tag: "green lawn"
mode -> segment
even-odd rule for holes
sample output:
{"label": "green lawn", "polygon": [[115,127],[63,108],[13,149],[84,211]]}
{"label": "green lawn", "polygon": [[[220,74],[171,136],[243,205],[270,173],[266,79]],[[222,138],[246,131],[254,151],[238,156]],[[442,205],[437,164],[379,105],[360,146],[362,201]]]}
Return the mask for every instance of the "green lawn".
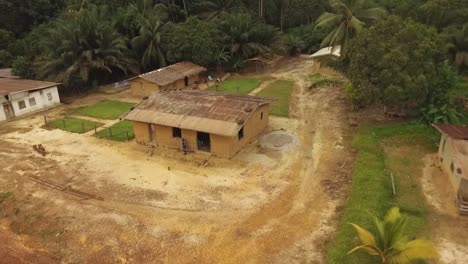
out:
{"label": "green lawn", "polygon": [[65,117],[65,118],[51,121],[48,125],[51,127],[74,133],[84,133],[89,131],[95,128],[104,125],[101,123],[95,122],[82,119],[73,118],[69,117]]}
{"label": "green lawn", "polygon": [[87,116],[96,118],[112,120],[117,119],[123,114],[130,110],[134,105],[133,103],[123,102],[119,101],[103,100],[93,105],[85,107],[78,109],[79,115]]}
{"label": "green lawn", "polygon": [[[220,83],[217,91],[229,93],[234,93],[247,94],[249,93],[260,85],[264,80],[265,79],[255,78],[230,78]],[[216,86],[212,86],[207,89],[210,91],[216,91]]]}
{"label": "green lawn", "polygon": [[95,136],[101,138],[105,138],[110,140],[121,141],[126,141],[134,138],[134,134],[133,123],[130,121],[126,121],[126,120],[118,123],[114,125],[109,128],[106,128],[96,133]]}
{"label": "green lawn", "polygon": [[[432,128],[417,124],[409,123],[373,126],[363,126],[355,138],[353,143],[358,152],[353,175],[351,192],[348,197],[341,221],[338,227],[336,237],[330,242],[327,259],[327,263],[339,264],[343,263],[356,264],[365,264],[378,263],[377,259],[360,252],[349,255],[346,253],[357,244],[356,233],[348,223],[352,222],[362,226],[368,230],[376,231],[368,213],[381,217],[390,207],[398,206],[404,215],[408,217],[408,224],[407,231],[409,236],[429,237],[428,211],[426,207],[424,197],[421,190],[419,178],[422,170],[422,159],[425,154],[435,152],[439,135]],[[393,195],[390,172],[394,175],[396,187],[396,196]]]}
{"label": "green lawn", "polygon": [[270,112],[272,115],[283,116],[287,117],[289,114],[289,106],[290,96],[293,90],[294,82],[286,80],[276,80],[267,87],[261,91],[256,96],[260,97],[276,99],[276,101],[272,102],[270,108]]}

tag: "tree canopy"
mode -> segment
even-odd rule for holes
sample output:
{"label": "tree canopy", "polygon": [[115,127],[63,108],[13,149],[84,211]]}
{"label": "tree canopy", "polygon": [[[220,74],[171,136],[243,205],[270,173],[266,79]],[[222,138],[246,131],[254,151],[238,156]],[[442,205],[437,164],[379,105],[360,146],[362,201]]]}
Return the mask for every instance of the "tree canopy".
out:
{"label": "tree canopy", "polygon": [[349,67],[346,73],[352,83],[354,91],[362,100],[359,104],[364,105],[376,102],[381,102],[387,105],[402,105],[416,107],[428,102],[445,103],[447,99],[446,94],[453,84],[453,75],[447,63],[446,43],[434,28],[409,20],[402,21],[400,17],[392,16],[364,30],[351,42],[349,56]]}

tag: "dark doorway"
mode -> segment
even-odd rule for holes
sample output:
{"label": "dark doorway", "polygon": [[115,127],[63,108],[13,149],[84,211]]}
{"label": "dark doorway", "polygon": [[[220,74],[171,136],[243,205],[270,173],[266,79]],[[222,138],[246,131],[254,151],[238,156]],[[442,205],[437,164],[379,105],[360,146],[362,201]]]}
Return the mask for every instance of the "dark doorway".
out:
{"label": "dark doorway", "polygon": [[156,145],[156,129],[155,124],[149,124],[149,141],[150,145]]}
{"label": "dark doorway", "polygon": [[184,78],[185,86],[187,87],[189,84],[189,80],[187,76]]}
{"label": "dark doorway", "polygon": [[12,103],[6,103],[4,104],[3,105],[3,109],[5,113],[6,119],[10,119],[15,117],[15,116],[12,105],[10,104]]}
{"label": "dark doorway", "polygon": [[210,152],[211,148],[210,134],[201,132],[197,132],[197,140],[198,150],[209,152]]}

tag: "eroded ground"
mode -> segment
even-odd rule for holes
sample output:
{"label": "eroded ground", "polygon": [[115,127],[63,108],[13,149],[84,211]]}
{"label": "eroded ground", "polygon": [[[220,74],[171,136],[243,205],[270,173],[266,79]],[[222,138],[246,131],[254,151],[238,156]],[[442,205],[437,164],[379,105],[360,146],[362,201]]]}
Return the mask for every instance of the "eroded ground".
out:
{"label": "eroded ground", "polygon": [[[133,142],[121,143],[55,130],[42,129],[42,114],[0,125],[0,192],[11,193],[1,204],[2,213],[0,235],[9,241],[25,246],[24,250],[6,251],[5,255],[24,263],[31,262],[31,255],[37,255],[33,262],[52,263],[56,262],[71,263],[323,263],[325,245],[335,225],[337,214],[335,209],[341,205],[346,195],[354,160],[350,145],[352,135],[348,122],[349,107],[340,89],[323,88],[308,90],[308,76],[312,71],[312,62],[304,60],[291,60],[283,67],[271,73],[272,77],[295,80],[296,85],[291,104],[291,119],[271,117],[271,130],[283,129],[295,139],[285,148],[266,148],[255,142],[230,161],[201,155],[183,155],[175,150],[149,155],[148,149]],[[63,106],[48,113],[51,117],[70,108],[100,100],[105,95],[93,95],[80,100],[71,106]],[[49,153],[43,157],[31,149],[33,144],[43,144]],[[125,100],[126,93],[105,97]],[[84,199],[92,196],[98,199]]]}

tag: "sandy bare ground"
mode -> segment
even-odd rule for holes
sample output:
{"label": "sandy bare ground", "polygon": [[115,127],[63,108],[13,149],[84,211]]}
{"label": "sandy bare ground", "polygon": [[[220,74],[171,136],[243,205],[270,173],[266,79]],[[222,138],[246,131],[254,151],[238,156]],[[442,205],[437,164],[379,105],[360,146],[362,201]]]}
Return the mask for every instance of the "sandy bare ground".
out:
{"label": "sandy bare ground", "polygon": [[[350,145],[351,135],[347,120],[348,107],[341,90],[324,88],[308,91],[307,77],[312,73],[312,62],[296,59],[272,73],[272,77],[295,80],[296,86],[291,104],[291,119],[271,117],[271,130],[283,129],[295,137],[294,144],[281,150],[262,148],[255,142],[230,161],[201,155],[184,155],[175,151],[167,151],[148,156],[146,148],[133,142],[119,143],[98,139],[88,135],[71,134],[63,131],[42,129],[42,114],[0,125],[0,191],[14,193],[0,205],[10,241],[32,241],[28,246],[40,250],[45,249],[46,263],[60,262],[67,263],[323,263],[325,247],[336,221],[335,208],[343,202],[349,185],[353,159]],[[79,100],[71,106],[64,106],[47,114],[58,116],[68,108],[95,102],[105,97],[98,94]],[[32,151],[31,145],[42,143],[49,153],[45,158]],[[102,200],[88,199],[69,193],[71,189],[102,197]],[[109,96],[122,100],[125,94]],[[55,190],[48,187],[47,182],[55,183]],[[24,263],[32,263],[26,257]],[[205,159],[209,165],[204,167]],[[41,183],[37,179],[47,180]]]}

